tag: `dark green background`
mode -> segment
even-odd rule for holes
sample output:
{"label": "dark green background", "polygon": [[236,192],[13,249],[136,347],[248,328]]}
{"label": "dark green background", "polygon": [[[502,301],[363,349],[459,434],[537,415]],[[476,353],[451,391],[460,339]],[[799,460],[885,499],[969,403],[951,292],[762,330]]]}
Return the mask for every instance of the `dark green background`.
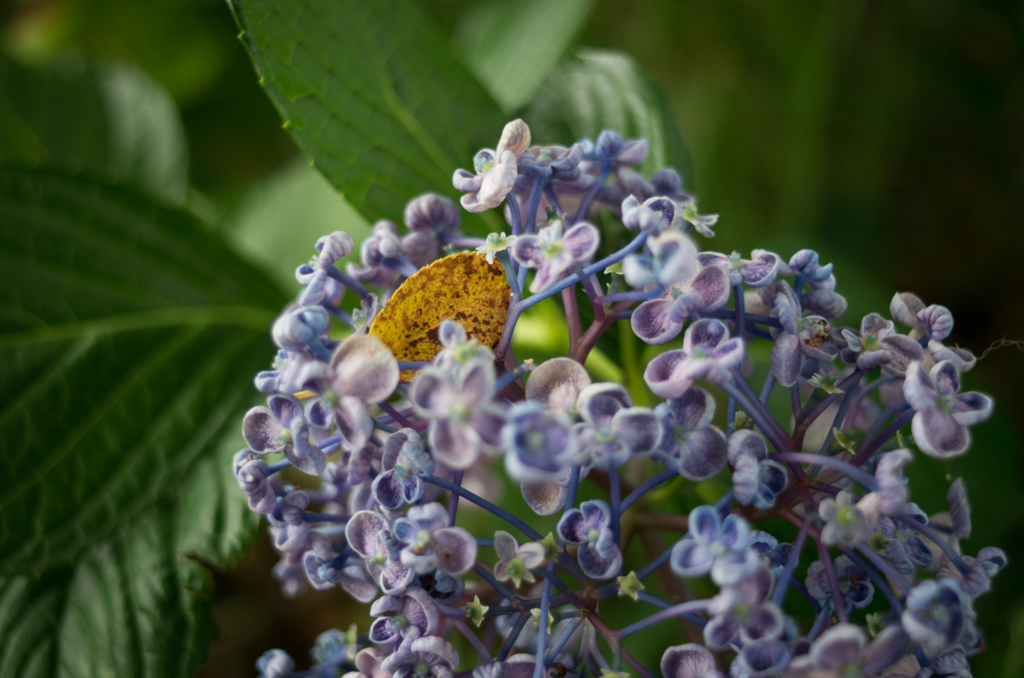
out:
{"label": "dark green background", "polygon": [[[896,2],[722,2],[601,0],[596,2],[576,44],[629,52],[664,92],[691,152],[693,183],[704,211],[721,213],[715,250],[766,248],[785,254],[810,246],[835,263],[839,288],[850,300],[847,325],[869,310],[885,311],[893,291],[909,290],[952,309],[957,321],[952,339],[979,355],[998,338],[1024,339],[1024,302],[1019,285],[1024,248],[1024,5],[1018,2],[925,0]],[[134,62],[171,91],[181,111],[190,154],[190,206],[246,250],[239,225],[259,216],[301,231],[298,203],[315,203],[323,219],[353,219],[345,206],[334,203],[322,184],[295,169],[303,163],[255,75],[229,10],[221,0],[49,0],[3,4],[4,51],[27,63],[53,62],[73,49],[92,62],[114,59]],[[1024,561],[1020,448],[1024,358],[1011,346],[990,353],[966,379],[967,385],[995,396],[998,415],[976,431],[975,447],[967,457],[947,464],[920,458],[912,468],[916,500],[932,510],[939,508],[947,474],[962,473],[975,506],[975,533],[966,550],[996,543],[1008,552],[1011,565],[977,606],[990,649],[975,661],[975,675],[1011,678],[1024,672],[1024,590],[1018,564]],[[297,601],[283,601],[268,573],[275,558],[264,536],[233,569],[217,573],[217,617],[221,630],[202,676],[251,676],[253,660],[267,647],[284,647],[304,665],[305,651],[320,630],[346,626],[351,615],[341,592],[308,593]],[[460,46],[472,43],[462,18],[471,3],[460,0],[421,0],[425,13]],[[259,202],[272,184],[289,186],[271,202]],[[286,272],[299,261],[272,262]]]}

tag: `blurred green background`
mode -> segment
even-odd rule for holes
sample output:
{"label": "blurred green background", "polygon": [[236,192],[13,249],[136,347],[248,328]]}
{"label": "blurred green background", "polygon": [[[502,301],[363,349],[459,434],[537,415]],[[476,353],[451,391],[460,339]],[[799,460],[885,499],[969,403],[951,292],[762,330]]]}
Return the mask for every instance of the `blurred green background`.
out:
{"label": "blurred green background", "polygon": [[[851,301],[845,325],[871,310],[886,311],[892,292],[909,290],[953,310],[957,323],[952,339],[979,355],[997,339],[1024,339],[1024,300],[1017,288],[1024,238],[1024,3],[989,0],[718,2],[679,0],[602,0],[579,4],[588,12],[573,45],[538,43],[535,49],[567,53],[579,45],[628,52],[661,89],[685,136],[702,211],[721,213],[716,240],[707,246],[727,252],[762,247],[787,255],[811,246],[835,264],[840,290]],[[118,61],[134,64],[169,91],[181,112],[190,181],[183,203],[244,252],[269,266],[285,285],[317,235],[343,225],[357,232],[367,225],[302,158],[259,83],[226,3],[218,0],[10,0],[2,5],[3,52],[26,66],[53,68]],[[997,400],[996,418],[977,428],[974,449],[967,457],[947,464],[921,458],[911,468],[916,500],[931,511],[941,506],[949,475],[963,473],[975,508],[975,532],[966,550],[994,544],[1008,551],[1011,565],[977,606],[989,649],[974,661],[975,676],[1024,676],[1024,512],[1021,443],[1024,390],[1024,354],[1012,346],[993,351],[966,378],[967,387],[988,392]],[[269,573],[276,559],[264,534],[234,568],[216,573],[216,615],[221,631],[201,676],[251,676],[253,660],[268,647],[283,647],[302,662],[317,633],[355,619],[343,592],[308,592],[295,602],[283,599]],[[466,0],[420,0],[423,10],[463,54],[472,54],[488,4]],[[511,113],[524,101],[494,93]],[[467,62],[471,70],[502,66]]]}

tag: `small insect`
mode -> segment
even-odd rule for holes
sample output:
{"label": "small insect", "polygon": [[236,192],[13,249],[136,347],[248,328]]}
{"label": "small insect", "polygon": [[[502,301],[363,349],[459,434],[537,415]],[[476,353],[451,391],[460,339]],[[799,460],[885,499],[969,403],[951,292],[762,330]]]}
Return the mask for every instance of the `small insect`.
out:
{"label": "small insect", "polygon": [[806,330],[811,335],[805,341],[809,346],[817,348],[827,341],[830,337],[831,333],[831,329],[829,323],[825,320],[821,318],[815,318],[807,321]]}

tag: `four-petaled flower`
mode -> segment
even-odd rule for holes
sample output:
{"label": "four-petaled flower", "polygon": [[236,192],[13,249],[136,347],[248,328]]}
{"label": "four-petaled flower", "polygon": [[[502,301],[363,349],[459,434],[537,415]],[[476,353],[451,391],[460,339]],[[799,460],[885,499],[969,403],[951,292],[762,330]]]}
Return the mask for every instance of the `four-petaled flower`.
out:
{"label": "four-petaled flower", "polygon": [[654,412],[648,408],[634,407],[628,393],[621,385],[612,383],[600,383],[589,386],[581,391],[577,406],[582,421],[572,426],[582,463],[605,469],[624,465],[629,459],[647,455],[656,449],[662,440],[662,427]]}
{"label": "four-petaled flower", "polygon": [[588,222],[580,222],[572,226],[563,234],[563,221],[556,219],[540,229],[537,235],[520,235],[513,244],[510,251],[513,259],[521,265],[537,271],[529,288],[532,293],[541,292],[558,281],[573,264],[582,264],[589,261],[596,252],[600,242],[599,231]]}
{"label": "four-petaled flower", "polygon": [[384,448],[381,464],[384,471],[375,477],[372,484],[372,495],[379,505],[389,510],[397,510],[422,498],[425,488],[421,476],[434,474],[435,464],[430,454],[425,450],[419,435],[415,430],[406,428],[398,431],[390,436]]}
{"label": "four-petaled flower", "polygon": [[796,384],[801,373],[804,357],[823,362],[830,362],[837,357],[839,351],[828,320],[820,315],[803,316],[803,309],[800,300],[786,281],[779,281],[776,287],[771,315],[779,320],[783,330],[776,337],[771,352],[771,363],[773,372],[779,384],[786,387],[790,387]]}
{"label": "four-petaled flower", "polygon": [[710,266],[697,268],[691,277],[668,286],[658,298],[645,301],[635,310],[630,319],[632,329],[640,339],[649,344],[656,345],[664,344],[677,336],[691,313],[716,310],[724,305],[729,297],[729,282],[724,270]]}
{"label": "four-petaled flower", "polygon": [[581,544],[576,555],[585,574],[595,579],[607,579],[618,573],[622,562],[622,556],[611,529],[611,512],[606,503],[600,500],[592,500],[581,503],[579,508],[566,511],[558,523],[557,532],[567,543]]}
{"label": "four-petaled flower", "polygon": [[993,406],[990,398],[977,392],[960,393],[960,373],[951,362],[941,361],[927,373],[921,363],[915,362],[908,367],[903,387],[904,397],[916,412],[912,421],[912,430],[915,443],[926,454],[941,459],[958,456],[966,452],[970,444],[970,433],[968,427],[986,420],[991,415]]}
{"label": "four-petaled flower", "polygon": [[513,479],[522,482],[556,482],[563,477],[571,461],[575,458],[577,446],[570,419],[559,411],[549,412],[535,402],[528,401],[514,405],[508,412],[508,420],[502,432],[503,441],[507,450],[505,461],[506,470]]}
{"label": "four-petaled flower", "polygon": [[543,564],[545,557],[545,547],[539,543],[535,542],[519,545],[510,533],[503,531],[496,531],[494,541],[494,547],[499,559],[494,568],[494,577],[500,582],[511,580],[517,589],[523,581],[530,583],[535,582],[535,577],[530,570]]}
{"label": "four-petaled flower", "polygon": [[430,420],[429,445],[436,459],[453,468],[462,469],[469,467],[476,461],[482,451],[493,452],[500,449],[501,430],[505,422],[505,410],[491,403],[495,382],[495,374],[492,362],[481,358],[475,358],[455,369],[446,371],[433,367],[423,368],[417,375],[410,390],[410,400],[418,415]]}
{"label": "four-petaled flower", "polygon": [[663,654],[660,664],[661,671],[663,678],[725,678],[724,674],[717,670],[714,658],[710,651],[704,646],[694,643],[668,647]]}
{"label": "four-petaled flower", "polygon": [[870,371],[880,365],[883,372],[899,377],[904,376],[907,368],[911,362],[923,360],[924,351],[917,341],[908,336],[897,334],[893,322],[885,319],[877,313],[870,313],[862,319],[859,332],[846,328],[841,329],[836,338],[841,348],[839,356],[844,363],[855,366],[864,371]]}
{"label": "four-petaled flower", "polygon": [[415,576],[415,571],[402,563],[399,546],[393,536],[386,518],[378,513],[371,511],[360,511],[353,514],[346,525],[345,534],[349,546],[366,561],[367,570],[380,585],[385,594],[396,595],[405,590]]}
{"label": "four-petaled flower", "polygon": [[729,338],[729,331],[720,320],[704,318],[690,325],[684,334],[682,349],[666,351],[649,362],[644,372],[644,380],[654,393],[664,398],[679,398],[698,378],[714,382],[727,382],[732,378],[728,370],[739,366],[744,354],[744,341],[739,338]]}
{"label": "four-petaled flower", "polygon": [[518,173],[517,156],[522,155],[529,146],[531,137],[529,128],[520,118],[507,124],[504,129],[496,149],[483,149],[474,156],[474,174],[462,169],[456,170],[453,176],[453,184],[456,189],[465,193],[461,199],[462,206],[469,212],[482,212],[500,205],[512,190]]}
{"label": "four-petaled flower", "polygon": [[819,515],[826,523],[821,532],[822,541],[829,545],[840,543],[851,544],[868,539],[875,530],[878,519],[878,495],[873,493],[866,495],[855,504],[853,494],[847,491],[840,491],[834,499],[830,497],[822,500],[818,508]]}
{"label": "four-petaled flower", "polygon": [[432,633],[437,626],[439,618],[437,609],[430,597],[422,588],[411,586],[398,595],[385,595],[373,603],[370,609],[370,615],[377,618],[370,626],[369,639],[376,644],[388,644],[396,642],[412,634],[416,637],[426,636]]}
{"label": "four-petaled flower", "polygon": [[720,585],[734,584],[750,575],[758,565],[757,556],[749,549],[750,529],[745,520],[735,515],[728,515],[723,522],[714,506],[698,506],[689,513],[689,533],[673,547],[670,558],[670,564],[673,571],[683,577],[695,577],[710,573],[713,580]]}
{"label": "four-petaled flower", "polygon": [[732,476],[734,492],[737,500],[744,505],[751,504],[757,508],[768,509],[774,505],[776,496],[785,488],[788,482],[788,471],[784,465],[769,458],[768,449],[763,437],[755,431],[746,429],[735,431],[728,439],[728,459],[734,470]]}
{"label": "four-petaled flower", "polygon": [[780,258],[773,253],[762,251],[758,254],[752,255],[753,259],[743,259],[739,253],[735,251],[728,255],[716,252],[703,252],[698,255],[699,262],[706,267],[712,266],[723,270],[727,275],[731,286],[737,286],[743,284],[753,288],[765,287],[774,281],[781,264]]}
{"label": "four-petaled flower", "polygon": [[778,606],[768,600],[773,586],[773,577],[767,569],[758,565],[749,576],[731,585],[724,586],[720,592],[708,602],[708,611],[712,616],[704,628],[705,643],[712,649],[726,649],[738,635],[744,644],[766,642],[778,639],[785,630],[784,616]]}
{"label": "four-petaled flower", "polygon": [[413,506],[407,512],[408,517],[398,518],[393,525],[394,536],[405,545],[401,552],[401,562],[421,574],[429,573],[437,569],[452,575],[462,574],[470,569],[475,561],[477,549],[476,540],[462,527],[448,527],[448,511],[440,504],[435,502],[421,506]]}
{"label": "four-petaled flower", "polygon": [[911,590],[907,597],[906,608],[901,616],[902,625],[913,641],[922,645],[926,653],[934,653],[959,641],[964,633],[969,620],[974,614],[969,601],[962,592],[958,583],[950,578],[939,581],[933,580],[923,581]]}
{"label": "four-petaled flower", "polygon": [[863,629],[852,624],[842,623],[828,629],[812,644],[808,653],[794,658],[785,676],[795,678],[872,678],[898,661],[910,647],[910,639],[899,625],[885,627],[869,644],[867,636]]}
{"label": "four-petaled flower", "polygon": [[326,464],[326,457],[322,450],[311,440],[311,428],[303,409],[302,403],[294,396],[279,394],[268,397],[268,407],[257,406],[247,412],[243,421],[243,435],[252,450],[259,454],[276,453],[283,453],[292,465],[306,473],[317,475],[323,472]]}
{"label": "four-petaled flower", "polygon": [[[834,566],[839,590],[845,611],[849,613],[852,608],[861,609],[870,604],[873,598],[874,586],[871,582],[867,573],[846,556],[842,555],[835,559]],[[809,566],[805,582],[808,592],[820,603],[831,602],[831,595],[826,572],[822,561],[815,561]]]}
{"label": "four-petaled flower", "polygon": [[[914,529],[892,517],[882,515],[877,523],[881,536],[888,540],[884,553],[898,573],[909,575],[917,568],[927,568],[932,564],[934,557],[931,551]],[[923,524],[928,524],[929,517],[913,502],[904,505],[899,512],[912,518]]]}
{"label": "four-petaled flower", "polygon": [[706,390],[693,386],[680,395],[656,406],[654,411],[664,429],[661,445],[651,457],[668,467],[676,470],[685,478],[695,481],[705,480],[715,475],[724,468],[727,460],[727,446],[725,434],[711,423],[715,413],[715,400]]}

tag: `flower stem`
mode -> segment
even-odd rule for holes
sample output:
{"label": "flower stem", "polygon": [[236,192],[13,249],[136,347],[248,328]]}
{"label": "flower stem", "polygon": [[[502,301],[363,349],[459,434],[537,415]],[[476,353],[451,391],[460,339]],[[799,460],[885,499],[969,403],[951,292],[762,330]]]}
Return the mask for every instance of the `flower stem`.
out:
{"label": "flower stem", "polygon": [[616,638],[620,640],[653,625],[666,620],[681,616],[685,613],[691,613],[705,610],[708,604],[708,600],[698,600],[694,601],[690,601],[669,607],[635,623],[621,629],[615,633]]}
{"label": "flower stem", "polygon": [[805,453],[789,452],[784,452],[769,457],[785,463],[800,463],[814,464],[831,468],[840,471],[870,491],[877,490],[877,485],[874,476],[861,469],[841,460],[826,456]]}
{"label": "flower stem", "polygon": [[815,539],[820,561],[822,562],[823,567],[831,596],[832,604],[840,623],[846,623],[848,620],[838,582],[838,578],[830,555],[828,549],[820,539]]}
{"label": "flower stem", "polygon": [[673,469],[666,469],[653,476],[644,482],[631,492],[622,500],[619,510],[624,512],[645,494],[663,483],[672,479],[678,475],[678,471]]}
{"label": "flower stem", "polygon": [[803,521],[800,527],[796,538],[793,544],[783,570],[779,578],[778,584],[771,601],[777,605],[782,604],[790,579],[799,561],[800,555],[806,539],[811,522],[809,514]]}

